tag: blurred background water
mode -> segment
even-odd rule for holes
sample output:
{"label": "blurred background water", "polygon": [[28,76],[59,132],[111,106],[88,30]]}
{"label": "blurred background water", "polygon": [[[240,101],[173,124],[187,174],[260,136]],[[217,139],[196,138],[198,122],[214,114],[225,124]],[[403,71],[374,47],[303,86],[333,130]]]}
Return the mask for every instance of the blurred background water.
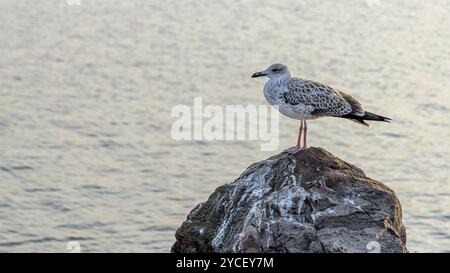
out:
{"label": "blurred background water", "polygon": [[167,252],[174,241],[174,232],[197,203],[204,201],[215,188],[234,179],[249,165],[293,145],[296,140],[297,122],[285,117],[280,118],[280,148],[273,152],[261,152],[257,141],[174,141],[170,134],[174,118],[170,116],[171,108],[178,104],[193,105],[193,97],[202,96],[204,104],[266,104],[262,95],[263,80],[252,80],[249,76],[275,62],[287,63],[297,76],[323,82],[346,91],[360,100],[368,110],[394,118],[393,124],[375,124],[369,129],[351,122],[333,119],[323,119],[309,123],[310,145],[322,147],[365,170],[367,175],[384,183],[396,191],[402,203],[410,251],[450,251],[450,187],[449,183],[450,143],[450,0],[408,1],[404,0],[388,1],[341,0],[337,1],[238,0],[227,3],[219,1],[80,0],[80,5],[68,5],[78,1],[52,0],[38,1],[0,0],[0,252],[32,251],[64,252],[68,241],[79,241],[84,252]]}

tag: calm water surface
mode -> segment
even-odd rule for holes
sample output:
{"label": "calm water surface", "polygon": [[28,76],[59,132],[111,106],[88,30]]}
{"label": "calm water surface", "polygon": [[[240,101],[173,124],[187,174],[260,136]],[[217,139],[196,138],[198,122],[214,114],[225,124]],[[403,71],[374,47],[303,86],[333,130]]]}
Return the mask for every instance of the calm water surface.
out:
{"label": "calm water surface", "polygon": [[172,140],[170,111],[175,104],[192,105],[194,97],[202,96],[204,104],[264,104],[261,88],[264,80],[251,80],[248,76],[274,62],[288,63],[297,76],[317,80],[345,90],[361,100],[367,109],[394,118],[393,124],[375,124],[369,129],[351,122],[333,119],[323,119],[309,123],[310,145],[322,147],[365,170],[367,175],[384,183],[396,191],[402,203],[409,248],[412,252],[450,250],[450,118],[450,1],[383,1],[371,7],[365,0],[323,1],[270,1],[256,0],[221,3],[217,1],[81,0],[79,6],[72,6],[61,0],[30,1],[20,0],[0,0],[0,252],[27,251],[64,252],[68,241],[78,241],[85,252],[168,252],[174,240],[174,233],[189,211],[220,185],[233,180],[252,162],[261,160],[295,143],[297,122],[281,116],[281,136],[279,150],[272,152],[261,152],[256,141],[222,142],[191,141],[181,142]]}

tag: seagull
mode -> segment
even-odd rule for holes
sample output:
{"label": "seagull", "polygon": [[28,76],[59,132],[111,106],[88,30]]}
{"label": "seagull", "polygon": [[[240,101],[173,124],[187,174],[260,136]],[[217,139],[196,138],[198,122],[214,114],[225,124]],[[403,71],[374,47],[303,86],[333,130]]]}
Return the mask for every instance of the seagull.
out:
{"label": "seagull", "polygon": [[[300,120],[299,132],[298,136],[297,145],[285,151],[293,153],[307,148],[307,127],[306,120],[311,120],[324,117],[335,117],[347,119],[366,126],[370,126],[367,120],[376,121],[391,122],[390,118],[384,117],[364,110],[360,102],[353,97],[341,91],[317,82],[294,77],[290,69],[284,64],[273,64],[263,71],[254,73],[251,78],[267,76],[269,79],[265,84],[263,91],[265,99],[272,105],[276,107],[283,114],[294,119]],[[302,133],[303,131],[303,146],[301,146]]]}

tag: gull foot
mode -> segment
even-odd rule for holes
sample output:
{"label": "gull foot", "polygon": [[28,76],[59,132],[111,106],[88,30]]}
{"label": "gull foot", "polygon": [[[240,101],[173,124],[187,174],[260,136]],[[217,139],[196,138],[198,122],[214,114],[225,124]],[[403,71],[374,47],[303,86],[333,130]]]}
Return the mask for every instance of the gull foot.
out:
{"label": "gull foot", "polygon": [[304,148],[300,146],[295,146],[284,150],[284,152],[291,153],[289,154],[294,154],[298,152],[299,151],[303,150]]}

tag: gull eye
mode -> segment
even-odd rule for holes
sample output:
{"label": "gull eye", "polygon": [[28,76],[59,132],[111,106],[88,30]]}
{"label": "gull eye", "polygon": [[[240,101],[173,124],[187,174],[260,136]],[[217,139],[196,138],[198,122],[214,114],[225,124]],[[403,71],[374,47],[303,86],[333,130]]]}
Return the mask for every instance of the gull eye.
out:
{"label": "gull eye", "polygon": [[275,68],[276,69],[272,69],[273,74],[274,73],[277,73],[281,71],[281,69]]}

